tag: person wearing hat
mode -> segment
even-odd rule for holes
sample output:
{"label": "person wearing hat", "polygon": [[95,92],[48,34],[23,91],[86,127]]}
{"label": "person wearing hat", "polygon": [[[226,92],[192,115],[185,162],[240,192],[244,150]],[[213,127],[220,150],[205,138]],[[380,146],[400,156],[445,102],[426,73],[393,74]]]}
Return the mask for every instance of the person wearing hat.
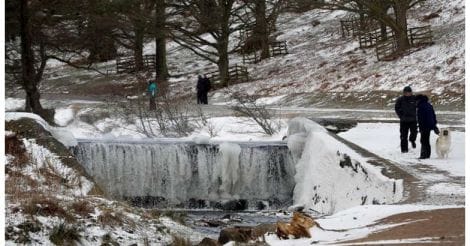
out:
{"label": "person wearing hat", "polygon": [[413,148],[416,148],[417,128],[417,119],[416,110],[417,106],[415,97],[410,86],[406,86],[403,90],[403,95],[399,97],[396,101],[395,107],[395,111],[400,120],[400,127],[401,153],[408,153],[408,140],[410,141]]}
{"label": "person wearing hat", "polygon": [[427,159],[431,157],[430,134],[432,130],[435,134],[439,135],[439,130],[437,126],[437,122],[435,112],[432,105],[429,102],[429,98],[425,95],[416,95],[417,109],[417,117],[419,125],[420,138],[421,146],[421,151],[419,159]]}

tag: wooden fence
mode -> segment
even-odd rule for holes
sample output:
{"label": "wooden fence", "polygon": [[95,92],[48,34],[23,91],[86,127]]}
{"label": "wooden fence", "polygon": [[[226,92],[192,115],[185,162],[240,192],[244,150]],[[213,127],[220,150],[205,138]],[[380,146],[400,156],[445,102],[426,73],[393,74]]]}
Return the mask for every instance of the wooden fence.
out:
{"label": "wooden fence", "polygon": [[355,17],[351,16],[347,18],[340,20],[340,24],[342,37],[355,37],[361,35],[361,34],[370,32],[373,30],[377,29],[379,26],[378,22],[375,20],[366,16],[361,19],[360,17]]}
{"label": "wooden fence", "polygon": [[271,56],[275,56],[288,54],[287,46],[287,42],[285,41],[277,41],[275,42],[270,42],[270,46]]}
{"label": "wooden fence", "polygon": [[[241,83],[246,82],[249,80],[249,74],[246,67],[238,65],[234,65],[234,66],[229,67],[228,76],[228,85]],[[218,70],[214,70],[205,74],[211,81],[213,88],[220,88],[226,86],[221,83],[220,79],[220,75]]]}
{"label": "wooden fence", "polygon": [[395,57],[397,49],[397,44],[395,39],[393,38],[388,39],[388,40],[380,42],[376,44],[376,55],[378,60],[381,61],[389,61],[395,59]]}
{"label": "wooden fence", "polygon": [[426,26],[409,28],[408,31],[408,35],[411,47],[417,47],[425,45],[430,45],[434,43],[433,40],[433,35],[430,24]]}
{"label": "wooden fence", "polygon": [[384,41],[388,39],[394,38],[394,32],[389,28],[387,28],[385,33],[384,34],[386,35],[382,35],[382,31],[381,29],[377,29],[373,31],[369,32],[361,33],[359,36],[359,40],[360,48],[363,48],[362,49],[375,47],[376,44],[382,41]]}
{"label": "wooden fence", "polygon": [[[116,59],[116,72],[119,73],[132,73],[136,71],[135,60],[133,56],[131,57],[120,57]],[[144,69],[151,70],[155,70],[156,68],[156,55],[144,55],[143,58],[143,65]]]}
{"label": "wooden fence", "polygon": [[[433,38],[432,30],[430,25],[427,26],[419,27],[408,28],[408,36],[410,43],[410,49],[406,50],[403,54],[408,54],[420,49],[418,48],[425,45],[430,45],[434,43]],[[397,54],[397,44],[396,40],[393,36],[387,40],[382,42],[378,42],[376,45],[376,56],[379,61],[388,61],[393,60],[400,54]]]}
{"label": "wooden fence", "polygon": [[244,52],[243,57],[243,63],[245,64],[250,63],[255,64],[253,63],[257,63],[261,61],[261,56],[256,52],[252,52],[254,53],[245,54]]}

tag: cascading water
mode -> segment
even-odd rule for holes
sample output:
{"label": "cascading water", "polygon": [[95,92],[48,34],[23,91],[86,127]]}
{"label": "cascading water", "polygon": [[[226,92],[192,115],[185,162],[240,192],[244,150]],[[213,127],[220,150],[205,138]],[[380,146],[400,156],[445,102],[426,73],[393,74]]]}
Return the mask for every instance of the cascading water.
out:
{"label": "cascading water", "polygon": [[196,144],[192,142],[159,140],[155,141],[125,142],[81,140],[74,150],[76,157],[105,192],[117,198],[150,197],[158,199],[159,205],[168,206],[186,206],[190,200],[219,202],[223,200],[238,199],[245,199],[252,205],[261,201],[269,201],[273,204],[283,206],[291,203],[294,186],[294,165],[288,149],[285,143],[278,142],[268,143],[232,143],[212,144]]}

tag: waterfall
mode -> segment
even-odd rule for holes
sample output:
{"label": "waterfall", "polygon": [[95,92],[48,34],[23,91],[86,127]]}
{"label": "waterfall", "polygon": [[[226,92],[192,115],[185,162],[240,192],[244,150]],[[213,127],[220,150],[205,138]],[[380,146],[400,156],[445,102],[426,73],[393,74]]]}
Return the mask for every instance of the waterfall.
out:
{"label": "waterfall", "polygon": [[281,205],[286,205],[292,201],[292,194],[294,186],[294,165],[288,149],[285,143],[276,142],[272,143],[232,143],[212,144],[197,144],[193,142],[171,141],[120,142],[80,140],[78,145],[74,149],[74,154],[87,171],[107,194],[117,198],[148,197],[154,198],[166,206],[183,206],[190,201],[219,201],[231,199],[245,199],[250,203],[264,201],[269,201]]}

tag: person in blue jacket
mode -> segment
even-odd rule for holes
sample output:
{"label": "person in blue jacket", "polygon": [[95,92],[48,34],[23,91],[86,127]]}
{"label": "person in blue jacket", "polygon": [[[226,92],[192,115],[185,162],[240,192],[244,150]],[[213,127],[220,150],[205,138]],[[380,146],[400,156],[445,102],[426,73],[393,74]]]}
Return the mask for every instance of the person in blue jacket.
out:
{"label": "person in blue jacket", "polygon": [[148,83],[147,91],[149,98],[149,109],[152,110],[156,110],[156,103],[155,101],[158,88],[157,87],[156,81],[152,80],[151,79]]}
{"label": "person in blue jacket", "polygon": [[437,134],[439,134],[439,130],[437,127],[437,122],[435,112],[432,105],[429,102],[429,98],[425,95],[416,95],[417,107],[417,114],[418,124],[420,135],[421,149],[421,153],[419,159],[426,159],[430,158],[431,153],[430,138],[430,134],[432,130]]}

